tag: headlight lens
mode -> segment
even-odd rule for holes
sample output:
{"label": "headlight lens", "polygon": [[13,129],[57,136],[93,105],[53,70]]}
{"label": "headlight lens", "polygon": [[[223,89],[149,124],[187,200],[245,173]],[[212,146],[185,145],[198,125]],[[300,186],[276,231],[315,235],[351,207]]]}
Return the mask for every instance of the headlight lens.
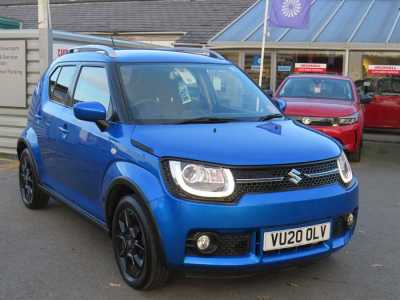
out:
{"label": "headlight lens", "polygon": [[350,164],[344,152],[342,152],[342,153],[338,159],[337,162],[338,167],[342,181],[346,184],[348,184],[352,181],[353,177],[353,176]]}
{"label": "headlight lens", "polygon": [[337,121],[339,125],[350,125],[358,122],[359,120],[360,115],[358,112],[354,114],[349,116],[343,117],[338,118]]}
{"label": "headlight lens", "polygon": [[222,198],[227,197],[233,194],[235,186],[235,182],[232,173],[229,169],[218,167],[207,166],[199,164],[176,161],[169,161],[170,171],[176,185],[180,187],[185,192],[192,195],[205,198]]}

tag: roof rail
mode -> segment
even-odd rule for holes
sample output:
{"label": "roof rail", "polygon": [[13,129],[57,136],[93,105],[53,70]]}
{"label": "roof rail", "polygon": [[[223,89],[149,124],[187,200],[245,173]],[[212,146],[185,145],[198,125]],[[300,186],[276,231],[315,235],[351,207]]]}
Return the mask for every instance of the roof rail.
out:
{"label": "roof rail", "polygon": [[180,52],[194,54],[200,55],[207,56],[218,59],[225,60],[225,58],[217,52],[207,48],[184,47],[178,47],[176,48],[161,48],[156,50],[158,50],[176,52]]}
{"label": "roof rail", "polygon": [[[163,47],[158,48],[149,48],[148,50],[156,50],[163,51],[178,52],[194,54],[199,55],[207,56],[218,59],[225,60],[223,56],[216,52],[210,49],[206,48],[185,47],[171,48]],[[85,45],[83,46],[79,46],[68,49],[68,53],[91,52],[100,52],[110,57],[117,57],[115,50],[111,47],[102,45]],[[126,49],[129,50],[147,50],[146,47],[142,49],[137,48],[133,49]]]}
{"label": "roof rail", "polygon": [[112,48],[108,46],[100,45],[87,45],[83,46],[79,46],[71,48],[68,51],[68,53],[90,52],[100,52],[110,57],[115,57],[117,56],[115,50]]}

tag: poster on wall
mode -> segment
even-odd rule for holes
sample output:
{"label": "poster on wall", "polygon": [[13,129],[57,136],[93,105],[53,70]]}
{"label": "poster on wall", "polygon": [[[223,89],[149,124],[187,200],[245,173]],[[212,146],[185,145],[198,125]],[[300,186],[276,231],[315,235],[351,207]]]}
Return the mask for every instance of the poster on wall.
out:
{"label": "poster on wall", "polygon": [[251,69],[253,71],[260,71],[261,63],[261,55],[254,55],[252,60]]}
{"label": "poster on wall", "polygon": [[0,102],[0,107],[11,107],[22,108],[26,107],[27,101],[26,67],[26,45],[25,41],[17,40],[0,40],[0,89],[1,93]]}
{"label": "poster on wall", "polygon": [[389,75],[396,76],[400,76],[400,65],[369,65],[368,68],[368,75],[376,75],[385,76]]}
{"label": "poster on wall", "polygon": [[295,67],[294,72],[297,73],[326,73],[327,71],[327,64],[309,63],[295,63]]}

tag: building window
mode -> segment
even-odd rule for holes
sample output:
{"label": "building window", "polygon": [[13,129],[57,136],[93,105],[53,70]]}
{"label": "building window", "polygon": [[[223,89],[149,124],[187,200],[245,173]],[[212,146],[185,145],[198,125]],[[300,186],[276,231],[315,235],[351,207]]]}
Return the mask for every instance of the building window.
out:
{"label": "building window", "polygon": [[[253,80],[255,82],[258,84],[259,80],[260,68],[261,57],[261,53],[246,53],[245,56],[245,71]],[[264,60],[263,83],[262,88],[265,90],[270,89],[271,75],[271,54],[269,53],[265,53]]]}
{"label": "building window", "polygon": [[335,74],[343,75],[343,71],[344,53],[340,52],[316,51],[291,51],[289,52],[281,52],[277,54],[277,87],[281,84],[285,78],[291,74],[298,72],[300,73],[305,72],[310,72],[313,70],[305,71],[308,68],[299,68],[295,69],[297,64],[313,64],[317,64],[323,67],[314,69],[314,71],[322,73]]}
{"label": "building window", "polygon": [[222,52],[224,53],[220,53],[224,56],[224,58],[228,60],[234,64],[238,66],[239,64],[239,52]]}

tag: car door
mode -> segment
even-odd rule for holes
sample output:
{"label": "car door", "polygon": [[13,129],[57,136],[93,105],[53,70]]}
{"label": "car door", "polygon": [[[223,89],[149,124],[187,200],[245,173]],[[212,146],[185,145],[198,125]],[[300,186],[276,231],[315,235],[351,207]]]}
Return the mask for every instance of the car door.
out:
{"label": "car door", "polygon": [[400,128],[400,78],[391,78],[391,85],[389,93],[386,96],[385,103],[385,115],[387,126],[387,128],[391,128],[398,129]]}
{"label": "car door", "polygon": [[369,128],[400,128],[400,78],[395,78],[389,77],[387,78],[383,78],[378,80],[376,86],[374,98],[372,102],[366,106],[365,114],[366,116],[366,122],[365,126]]}
{"label": "car door", "polygon": [[96,101],[101,103],[107,108],[109,119],[113,113],[108,73],[108,69],[106,65],[82,65],[76,80],[75,88],[71,105],[65,112],[63,128],[68,131],[66,138],[61,140],[61,151],[66,159],[64,167],[68,175],[65,179],[65,183],[69,188],[67,199],[74,199],[76,205],[87,212],[91,215],[101,219],[105,216],[102,208],[100,199],[103,176],[107,168],[114,158],[112,151],[115,132],[118,132],[119,125],[109,120],[109,128],[102,130],[93,122],[79,120],[74,116],[73,109],[73,105],[79,102]]}
{"label": "car door", "polygon": [[42,107],[35,116],[36,122],[38,124],[37,129],[38,140],[41,150],[43,170],[41,170],[43,184],[50,188],[59,194],[63,194],[67,188],[64,183],[65,179],[64,165],[67,160],[63,152],[61,152],[59,140],[65,138],[65,131],[62,126],[65,113],[70,97],[71,90],[74,79],[76,75],[77,67],[74,65],[61,65],[56,67],[49,77],[48,83],[48,89],[43,92]]}

